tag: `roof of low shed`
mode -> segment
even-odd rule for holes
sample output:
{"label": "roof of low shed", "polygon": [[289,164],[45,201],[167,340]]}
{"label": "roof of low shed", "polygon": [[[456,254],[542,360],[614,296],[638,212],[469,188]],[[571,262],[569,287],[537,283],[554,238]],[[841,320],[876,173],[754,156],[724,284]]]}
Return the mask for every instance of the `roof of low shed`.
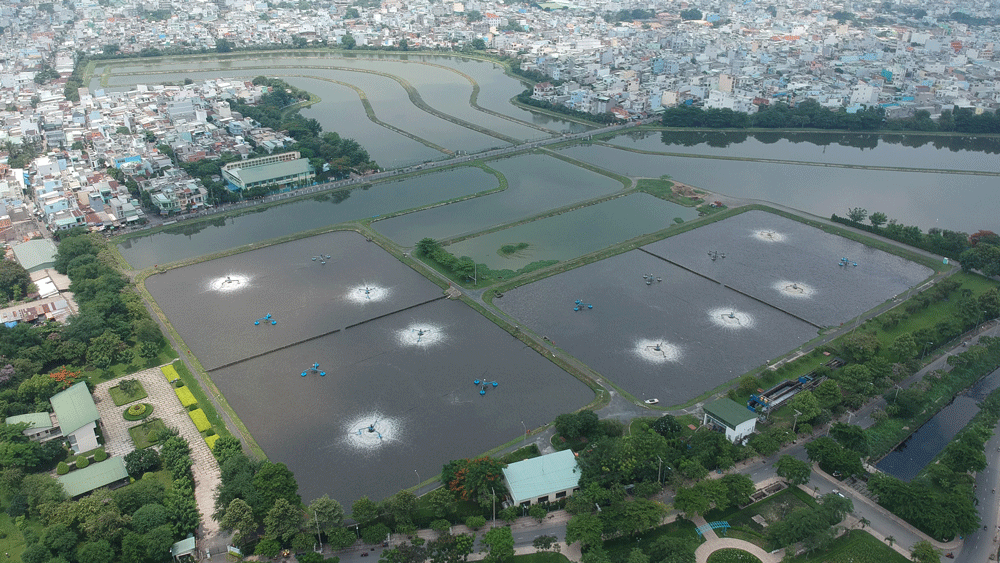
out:
{"label": "roof of low shed", "polygon": [[74,497],[129,477],[123,458],[119,457],[112,457],[108,460],[90,465],[82,469],[78,469],[58,477],[69,497]]}
{"label": "roof of low shed", "polygon": [[734,429],[739,425],[747,421],[757,417],[756,413],[728,398],[722,398],[704,406],[705,412]]}
{"label": "roof of low shed", "polygon": [[575,455],[570,449],[514,463],[503,470],[515,504],[531,499],[576,487],[579,483],[580,476]]}

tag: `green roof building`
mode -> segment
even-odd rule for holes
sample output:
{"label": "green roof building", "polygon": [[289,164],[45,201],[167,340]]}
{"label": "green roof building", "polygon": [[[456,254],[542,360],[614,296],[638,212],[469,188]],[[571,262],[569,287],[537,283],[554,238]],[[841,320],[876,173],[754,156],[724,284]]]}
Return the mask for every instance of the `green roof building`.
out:
{"label": "green roof building", "polygon": [[301,158],[298,150],[285,153],[262,157],[226,164],[222,169],[222,174],[227,183],[227,187],[232,191],[246,190],[257,187],[266,187],[272,189],[279,189],[286,186],[300,186],[310,184],[315,177],[315,171],[307,159]]}
{"label": "green roof building", "polygon": [[119,457],[112,457],[104,461],[90,465],[82,469],[78,469],[57,477],[69,497],[73,498],[85,494],[101,487],[120,484],[124,484],[129,478],[123,458]]}
{"label": "green roof building", "polygon": [[59,429],[54,423],[51,414],[47,412],[39,412],[7,417],[5,423],[9,425],[24,423],[29,424],[28,428],[24,430],[24,434],[33,440],[41,442],[53,438],[61,436]]}
{"label": "green roof building", "polygon": [[14,254],[17,260],[27,271],[31,273],[54,267],[56,252],[56,246],[50,239],[41,239],[24,242],[13,247]]}
{"label": "green roof building", "polygon": [[576,456],[570,449],[514,463],[503,470],[506,483],[514,504],[524,506],[555,501],[570,495],[579,490],[580,471],[577,466]]}
{"label": "green roof building", "polygon": [[726,398],[722,398],[704,406],[704,418],[703,423],[725,431],[726,436],[732,443],[743,440],[754,432],[757,414],[746,407]]}
{"label": "green roof building", "polygon": [[76,453],[92,450],[98,447],[96,432],[96,426],[100,416],[86,383],[82,382],[74,385],[50,398],[61,432]]}

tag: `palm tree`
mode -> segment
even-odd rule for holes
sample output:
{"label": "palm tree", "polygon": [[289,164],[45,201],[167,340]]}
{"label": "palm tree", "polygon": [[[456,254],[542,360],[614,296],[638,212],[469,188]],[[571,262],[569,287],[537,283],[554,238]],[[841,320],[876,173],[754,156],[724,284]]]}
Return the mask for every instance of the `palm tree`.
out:
{"label": "palm tree", "polygon": [[871,523],[867,518],[862,517],[859,521],[863,529],[868,525],[872,524]]}
{"label": "palm tree", "polygon": [[888,543],[889,543],[890,547],[893,546],[893,545],[896,540],[896,539],[894,536],[890,535],[885,538]]}

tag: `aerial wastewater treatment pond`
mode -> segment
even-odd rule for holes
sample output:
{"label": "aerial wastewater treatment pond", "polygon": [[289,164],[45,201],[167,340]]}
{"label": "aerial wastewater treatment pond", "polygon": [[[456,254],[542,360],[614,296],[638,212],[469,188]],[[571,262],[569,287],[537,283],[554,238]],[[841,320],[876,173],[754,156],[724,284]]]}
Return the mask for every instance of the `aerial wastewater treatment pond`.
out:
{"label": "aerial wastewater treatment pond", "polygon": [[812,339],[823,326],[844,322],[924,280],[930,269],[769,213],[752,211],[689,231],[623,254],[508,291],[494,304],[605,376],[638,399],[655,398],[669,405],[684,403]]}
{"label": "aerial wastewater treatment pond", "polygon": [[379,500],[438,473],[449,460],[483,453],[594,399],[592,390],[461,302],[444,299],[440,289],[356,233],[335,232],[173,270],[147,278],[147,287],[271,461],[286,463],[295,473],[305,500],[328,494],[347,505],[363,495]]}

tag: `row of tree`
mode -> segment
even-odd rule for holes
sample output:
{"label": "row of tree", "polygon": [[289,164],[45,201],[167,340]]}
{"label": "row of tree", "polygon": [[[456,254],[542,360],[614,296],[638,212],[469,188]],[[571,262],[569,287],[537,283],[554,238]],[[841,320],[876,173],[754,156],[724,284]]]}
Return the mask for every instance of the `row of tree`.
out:
{"label": "row of tree", "polygon": [[897,119],[886,119],[884,109],[879,106],[866,107],[850,114],[845,107],[829,109],[810,98],[797,103],[793,106],[783,101],[776,101],[758,106],[757,113],[749,114],[726,109],[703,108],[691,105],[682,105],[665,109],[662,118],[662,124],[668,127],[743,129],[747,128],[790,129],[812,129],[866,131],[897,131],[901,130],[954,132],[974,134],[991,134],[1000,133],[1000,116],[995,112],[985,112],[978,114],[971,108],[958,108],[954,110],[943,110],[935,122],[926,110],[917,111],[912,117]]}

